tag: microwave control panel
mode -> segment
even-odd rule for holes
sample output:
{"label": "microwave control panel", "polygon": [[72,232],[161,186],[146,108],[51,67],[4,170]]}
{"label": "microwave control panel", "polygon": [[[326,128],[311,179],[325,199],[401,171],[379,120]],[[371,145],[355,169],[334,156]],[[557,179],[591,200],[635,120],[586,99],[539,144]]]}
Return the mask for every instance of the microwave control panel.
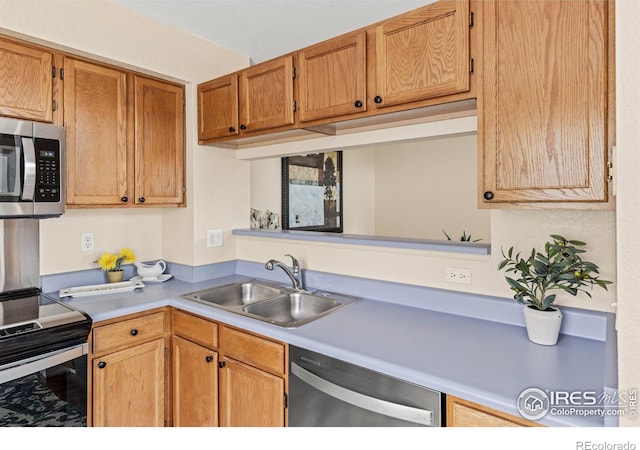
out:
{"label": "microwave control panel", "polygon": [[36,158],[36,187],[34,197],[35,202],[59,202],[61,198],[61,171],[59,141],[55,140],[35,138]]}

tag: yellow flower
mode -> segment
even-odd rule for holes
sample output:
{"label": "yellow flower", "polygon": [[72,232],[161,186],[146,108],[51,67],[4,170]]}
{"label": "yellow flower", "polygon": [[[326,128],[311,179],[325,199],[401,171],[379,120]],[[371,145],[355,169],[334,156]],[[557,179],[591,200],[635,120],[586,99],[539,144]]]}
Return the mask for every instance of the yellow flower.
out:
{"label": "yellow flower", "polygon": [[134,253],[131,249],[127,248],[123,248],[120,253],[120,258],[124,257],[123,263],[131,263],[136,260],[134,259],[136,258]]}
{"label": "yellow flower", "polygon": [[136,258],[134,253],[131,249],[127,248],[122,248],[119,255],[115,254],[107,253],[102,254],[100,258],[95,261],[103,271],[116,271],[121,269],[121,263],[132,263]]}
{"label": "yellow flower", "polygon": [[101,269],[105,271],[112,270],[116,268],[117,259],[117,255],[108,253],[103,253],[97,262]]}

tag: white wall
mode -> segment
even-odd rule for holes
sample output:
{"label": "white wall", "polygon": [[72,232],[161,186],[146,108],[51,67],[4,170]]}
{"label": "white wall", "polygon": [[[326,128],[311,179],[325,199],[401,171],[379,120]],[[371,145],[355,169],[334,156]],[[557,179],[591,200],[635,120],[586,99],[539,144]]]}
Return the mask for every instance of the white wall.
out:
{"label": "white wall", "polygon": [[[234,239],[228,239],[222,248],[207,249],[205,244],[206,229],[219,228],[227,231],[248,225],[248,217],[238,212],[248,210],[249,186],[249,163],[235,160],[232,152],[197,146],[197,99],[196,84],[249,65],[249,58],[226,49],[218,45],[177,30],[108,1],[57,1],[1,0],[0,5],[0,31],[80,54],[112,62],[186,84],[186,132],[187,208],[130,210],[70,210],[60,219],[41,221],[41,274],[48,274],[96,267],[91,263],[101,251],[117,251],[124,246],[132,248],[142,260],[161,258],[180,263],[198,265],[235,258]],[[95,252],[80,253],[80,236],[81,232],[95,232]]]}
{"label": "white wall", "polygon": [[[640,30],[637,25],[640,14],[640,3],[635,0],[616,1],[616,33],[617,145],[618,154],[616,167],[618,195],[617,224],[618,273],[617,296],[617,308],[619,392],[628,393],[631,388],[637,389],[640,385],[640,301],[638,297],[638,289],[640,285],[640,237],[638,227],[640,223],[640,202],[638,178],[640,171],[640,90],[638,83],[638,69],[640,65]],[[625,426],[640,426],[640,420],[627,414],[620,418],[620,423]]]}

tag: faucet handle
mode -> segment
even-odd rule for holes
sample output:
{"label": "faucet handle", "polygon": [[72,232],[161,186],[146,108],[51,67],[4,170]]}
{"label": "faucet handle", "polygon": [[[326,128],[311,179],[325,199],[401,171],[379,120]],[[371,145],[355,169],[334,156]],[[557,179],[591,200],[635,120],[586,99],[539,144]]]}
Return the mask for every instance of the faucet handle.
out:
{"label": "faucet handle", "polygon": [[290,257],[292,261],[293,273],[295,274],[299,273],[300,269],[300,265],[299,262],[295,257],[290,254],[286,254],[284,255]]}

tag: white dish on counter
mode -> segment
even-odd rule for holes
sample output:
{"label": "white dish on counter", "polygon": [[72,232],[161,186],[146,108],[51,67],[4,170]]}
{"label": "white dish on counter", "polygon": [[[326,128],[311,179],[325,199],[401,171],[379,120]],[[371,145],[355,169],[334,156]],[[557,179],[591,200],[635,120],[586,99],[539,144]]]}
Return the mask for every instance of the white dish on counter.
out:
{"label": "white dish on counter", "polygon": [[130,281],[142,281],[145,283],[159,283],[164,282],[172,278],[174,276],[171,274],[162,274],[156,277],[148,277],[144,278],[140,276],[135,276],[130,279]]}

